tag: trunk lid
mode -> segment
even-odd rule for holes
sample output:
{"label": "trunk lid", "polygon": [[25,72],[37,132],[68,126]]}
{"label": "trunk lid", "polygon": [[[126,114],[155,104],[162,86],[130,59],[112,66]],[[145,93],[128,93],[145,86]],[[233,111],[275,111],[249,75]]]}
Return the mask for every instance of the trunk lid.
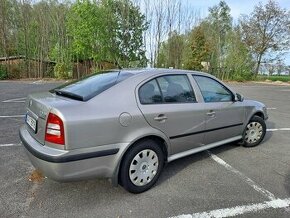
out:
{"label": "trunk lid", "polygon": [[[26,122],[27,128],[33,138],[43,145],[45,144],[45,138],[46,124],[48,115],[52,108],[59,108],[63,105],[73,104],[77,102],[76,101],[71,99],[59,96],[56,96],[55,94],[48,92],[44,92],[46,93],[39,93],[33,94],[28,96],[26,102]],[[32,122],[36,122],[36,128],[35,131],[32,127],[31,123],[34,123]]]}

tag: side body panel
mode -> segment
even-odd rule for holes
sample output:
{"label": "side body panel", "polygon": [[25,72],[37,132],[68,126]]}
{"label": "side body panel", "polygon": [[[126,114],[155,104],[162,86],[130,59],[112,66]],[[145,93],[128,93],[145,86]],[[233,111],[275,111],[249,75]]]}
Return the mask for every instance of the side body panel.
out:
{"label": "side body panel", "polygon": [[[204,138],[205,121],[203,105],[196,103],[187,103],[185,104],[169,104],[147,105],[139,105],[139,106],[147,121],[151,126],[161,131],[170,138],[171,147],[170,154],[174,154],[197,147],[201,146],[203,142]],[[160,115],[160,114],[164,114],[167,118],[166,120],[162,121],[158,121],[154,119]],[[198,134],[191,134],[196,133]]]}
{"label": "side body panel", "polygon": [[[200,99],[199,92],[197,92],[196,88],[191,81],[191,77],[188,77],[188,74],[182,74],[187,76],[196,98],[197,102],[191,103],[173,103],[141,104],[138,94],[138,90],[142,85],[151,80],[160,76],[171,75],[165,72],[164,73],[158,74],[143,81],[137,86],[135,92],[136,96],[136,100],[139,108],[148,123],[154,128],[159,130],[165,134],[170,140],[170,146],[169,155],[172,155],[192,149],[196,147],[200,147],[203,143],[204,139],[205,121],[204,109],[204,105],[199,103]],[[158,116],[164,116],[168,119],[162,120],[158,120]]]}
{"label": "side body panel", "polygon": [[202,103],[205,105],[206,123],[205,144],[208,144],[223,140],[237,136],[242,135],[243,131],[243,127],[245,115],[244,104],[243,102],[216,102],[212,103]]}

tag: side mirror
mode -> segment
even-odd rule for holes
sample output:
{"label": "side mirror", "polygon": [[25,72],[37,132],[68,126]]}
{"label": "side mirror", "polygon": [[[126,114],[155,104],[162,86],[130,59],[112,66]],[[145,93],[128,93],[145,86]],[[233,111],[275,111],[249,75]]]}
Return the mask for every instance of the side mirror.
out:
{"label": "side mirror", "polygon": [[241,103],[244,99],[244,98],[241,94],[237,93],[236,93],[235,97],[235,101],[240,101]]}

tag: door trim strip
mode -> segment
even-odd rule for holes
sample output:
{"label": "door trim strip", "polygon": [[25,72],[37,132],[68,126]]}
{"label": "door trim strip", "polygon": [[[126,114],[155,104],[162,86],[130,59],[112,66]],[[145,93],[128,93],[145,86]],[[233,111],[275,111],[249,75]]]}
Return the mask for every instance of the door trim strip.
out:
{"label": "door trim strip", "polygon": [[239,124],[235,124],[221,127],[211,129],[195,132],[191,133],[187,133],[174,136],[170,136],[169,138],[172,139],[180,138],[182,137],[186,137],[192,135],[204,133],[213,131],[218,130],[229,128],[238,126],[242,126],[244,124],[242,123],[237,123]]}

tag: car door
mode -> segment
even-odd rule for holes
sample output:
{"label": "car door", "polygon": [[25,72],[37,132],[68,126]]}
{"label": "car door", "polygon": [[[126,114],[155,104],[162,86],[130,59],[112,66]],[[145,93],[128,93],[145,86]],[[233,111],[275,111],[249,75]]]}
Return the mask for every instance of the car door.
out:
{"label": "car door", "polygon": [[234,95],[228,88],[218,81],[213,78],[205,76],[197,75],[193,75],[194,78],[199,87],[199,88],[204,100],[204,105],[206,117],[205,132],[205,138],[204,143],[209,144],[220,141],[230,139],[237,138],[242,135],[243,130],[244,112],[243,102],[235,101]]}
{"label": "car door", "polygon": [[202,145],[204,137],[205,123],[204,109],[202,104],[197,103],[193,88],[186,73],[176,75],[165,75],[156,77],[144,83],[139,87],[138,96],[139,100],[138,105],[146,120],[152,127],[160,130],[167,135],[171,143],[170,155],[191,149]]}

